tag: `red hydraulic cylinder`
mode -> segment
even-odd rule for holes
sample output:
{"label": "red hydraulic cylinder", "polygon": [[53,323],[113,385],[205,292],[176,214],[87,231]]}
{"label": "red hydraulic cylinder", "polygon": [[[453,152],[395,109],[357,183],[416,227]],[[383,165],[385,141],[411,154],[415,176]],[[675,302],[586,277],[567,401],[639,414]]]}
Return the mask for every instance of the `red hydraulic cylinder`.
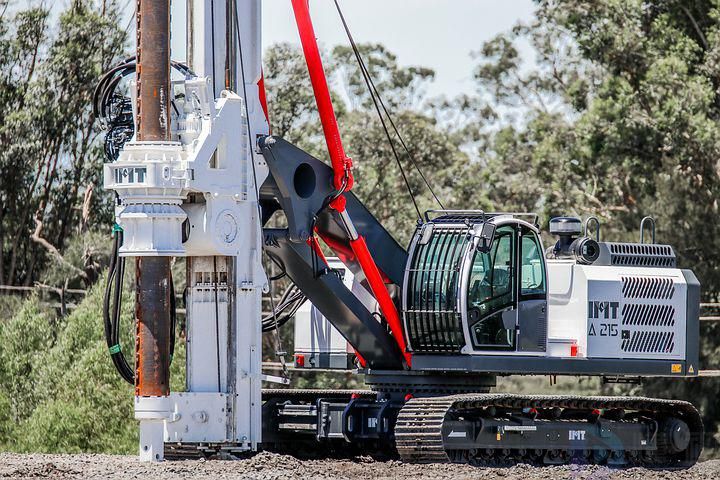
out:
{"label": "red hydraulic cylinder", "polygon": [[345,209],[345,199],[341,192],[350,191],[353,185],[352,161],[345,153],[340,134],[310,14],[308,0],[292,0],[292,4],[321,122],[334,173],[332,186],[341,193],[330,203],[330,207],[336,210],[342,218],[348,232],[351,247],[366,278],[373,294],[377,301],[394,338],[406,360],[407,365],[411,366],[411,354],[407,351],[403,331],[398,312],[388,292],[379,270],[372,257],[363,238],[355,232],[350,218]]}
{"label": "red hydraulic cylinder", "polygon": [[[316,237],[313,235],[308,239],[308,243],[318,257],[327,265],[327,260],[324,254]],[[359,352],[355,351],[355,354],[361,366],[364,368],[367,364],[365,360]]]}
{"label": "red hydraulic cylinder", "polygon": [[[308,0],[292,0],[293,7],[304,54],[307,64],[329,154],[334,172],[333,185],[336,190],[351,191],[353,184],[353,178],[351,170],[352,161],[346,154],[343,147],[335,114],[331,99],[329,90],[309,11]],[[340,211],[344,210],[345,200],[337,198],[333,207]]]}
{"label": "red hydraulic cylinder", "polygon": [[384,317],[387,322],[394,337],[408,365],[411,366],[411,355],[407,350],[405,340],[399,315],[394,303],[387,290],[379,270],[376,265],[367,247],[367,244],[362,236],[359,236],[355,239],[350,241],[350,245],[358,260],[374,295],[377,300]]}

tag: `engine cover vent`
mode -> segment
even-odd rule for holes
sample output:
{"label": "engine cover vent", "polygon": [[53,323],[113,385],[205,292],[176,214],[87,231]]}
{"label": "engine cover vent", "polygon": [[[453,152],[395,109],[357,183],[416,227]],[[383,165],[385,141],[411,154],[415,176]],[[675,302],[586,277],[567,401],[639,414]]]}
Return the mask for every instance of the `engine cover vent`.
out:
{"label": "engine cover vent", "polygon": [[622,325],[655,326],[675,326],[675,309],[672,305],[664,304],[646,304],[628,303],[623,306],[621,311],[622,321]]}
{"label": "engine cover vent", "polygon": [[613,266],[630,266],[664,268],[676,268],[676,257],[672,247],[668,245],[652,244],[626,243],[600,242],[600,256],[594,265]]}
{"label": "engine cover vent", "polygon": [[[666,355],[675,353],[676,341],[675,334],[677,329],[676,322],[676,302],[674,298],[676,293],[675,281],[670,277],[660,276],[620,275],[623,301],[621,308],[621,339],[620,350],[627,354],[645,354]],[[648,247],[653,245],[644,245]]]}
{"label": "engine cover vent", "polygon": [[622,293],[623,297],[631,299],[642,299],[665,300],[672,299],[675,291],[674,281],[670,278],[658,277],[622,276]]}
{"label": "engine cover vent", "polygon": [[[585,334],[588,358],[615,358],[669,360],[681,360],[685,358],[688,314],[688,289],[683,272],[676,269],[662,269],[630,266],[616,267],[574,265],[579,281],[587,280],[587,320]],[[550,338],[574,338],[570,336],[562,337],[550,329]]]}
{"label": "engine cover vent", "polygon": [[621,346],[622,351],[632,353],[671,353],[674,348],[674,333],[671,331],[653,331],[641,330],[633,332],[629,339],[623,339]]}

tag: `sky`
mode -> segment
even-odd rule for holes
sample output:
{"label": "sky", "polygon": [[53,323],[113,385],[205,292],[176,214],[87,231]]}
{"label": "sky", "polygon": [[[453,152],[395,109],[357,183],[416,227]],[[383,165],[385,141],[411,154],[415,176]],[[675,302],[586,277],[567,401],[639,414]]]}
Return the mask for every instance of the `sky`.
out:
{"label": "sky", "polygon": [[[509,29],[519,21],[531,21],[534,11],[533,0],[340,0],[340,4],[356,43],[382,43],[396,55],[401,66],[415,65],[433,68],[436,73],[435,81],[426,89],[429,96],[445,95],[449,97],[473,91],[472,72],[474,64],[469,56],[471,52],[480,48],[484,42]],[[291,42],[299,45],[299,38],[289,0],[262,0],[263,18],[263,48],[278,42]],[[348,41],[332,0],[310,0],[311,14],[319,43],[328,48],[340,44],[348,45]],[[179,23],[173,43],[174,58],[184,57],[184,1],[173,0],[173,21]]]}
{"label": "sky", "polygon": [[[432,68],[436,74],[435,81],[425,90],[429,97],[443,95],[450,97],[473,91],[472,74],[474,63],[469,55],[480,48],[483,43],[498,34],[508,30],[519,21],[528,22],[533,18],[534,9],[533,0],[340,0],[340,4],[355,40],[359,43],[382,43],[397,56],[399,63],[405,66],[414,65]],[[263,22],[263,49],[277,42],[290,42],[300,45],[290,0],[262,0]],[[348,41],[332,0],[311,0],[310,5],[316,34],[320,45],[329,48],[339,44],[347,45]],[[173,59],[181,61],[185,60],[185,16],[186,0],[172,0],[172,45]],[[120,0],[126,7],[126,23],[130,20],[136,2],[132,0]],[[521,44],[517,45],[526,61],[532,61],[531,47]],[[57,12],[66,6],[70,0],[51,0],[52,9]],[[134,41],[134,24],[130,22],[130,40]],[[19,1],[20,7],[35,0]]]}

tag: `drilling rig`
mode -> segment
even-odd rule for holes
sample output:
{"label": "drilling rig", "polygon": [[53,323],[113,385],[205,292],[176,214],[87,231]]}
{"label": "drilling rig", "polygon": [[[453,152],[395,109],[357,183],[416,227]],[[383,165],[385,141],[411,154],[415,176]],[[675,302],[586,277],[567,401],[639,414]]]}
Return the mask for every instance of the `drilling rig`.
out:
{"label": "drilling rig", "polygon": [[[105,326],[111,358],[121,375],[135,387],[135,416],[140,422],[140,459],[154,462],[167,456],[230,454],[268,449],[350,449],[396,456],[407,462],[484,462],[511,461],[551,464],[572,462],[685,468],[696,462],[702,450],[703,426],[696,408],[684,401],[634,397],[523,395],[491,392],[499,375],[599,376],[617,381],[633,381],[647,377],[687,378],[697,376],[700,285],[692,271],[678,268],[672,246],[653,243],[603,242],[575,217],[552,218],[549,232],[559,238],[554,246],[543,248],[537,214],[440,209],[424,212],[406,249],[401,246],[353,193],[352,161],[344,150],[306,0],[291,0],[328,150],[328,163],[271,134],[261,66],[261,1],[188,1],[188,66],[170,60],[169,0],[139,0],[137,11],[137,54],[103,76],[96,92],[95,109],[107,124],[105,188],[116,193],[115,255],[111,265],[105,304]],[[296,318],[296,336],[305,342],[294,356],[295,368],[352,368],[365,379],[367,391],[263,389],[262,383],[285,380],[262,373],[262,334],[285,322],[263,322],[262,297],[271,282],[262,266],[264,253],[292,283],[286,299],[272,313],[310,301],[312,308]],[[186,258],[186,390],[170,392],[169,371],[175,339],[175,295],[170,266],[171,257]],[[136,259],[134,368],[119,346],[119,309],[126,258]],[[286,218],[287,227],[269,228],[269,218],[279,214]],[[131,79],[131,95],[116,92],[123,78]],[[322,244],[338,257],[326,259]]]}

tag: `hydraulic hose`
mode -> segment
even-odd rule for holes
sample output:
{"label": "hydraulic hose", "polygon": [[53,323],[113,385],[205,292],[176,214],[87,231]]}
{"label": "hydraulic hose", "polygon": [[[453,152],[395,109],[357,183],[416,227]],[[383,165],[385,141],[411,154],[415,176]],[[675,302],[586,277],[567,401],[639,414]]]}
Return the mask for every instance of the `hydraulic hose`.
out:
{"label": "hydraulic hose", "polygon": [[122,242],[122,230],[116,225],[113,229],[113,252],[111,258],[103,305],[103,316],[106,341],[114,366],[122,378],[134,386],[134,372],[129,365],[121,349],[119,339],[120,333],[119,329],[121,313],[122,288],[125,265],[125,259],[119,256],[119,249]]}
{"label": "hydraulic hose", "polygon": [[[113,364],[121,377],[131,385],[135,384],[135,374],[122,351],[120,344],[120,332],[122,296],[126,262],[124,257],[119,256],[119,249],[123,242],[123,234],[121,226],[115,225],[113,229],[113,244],[103,302],[103,319],[106,342]],[[174,286],[171,275],[170,280],[171,335],[170,340],[170,361],[172,361],[175,347],[176,317],[176,303]]]}

